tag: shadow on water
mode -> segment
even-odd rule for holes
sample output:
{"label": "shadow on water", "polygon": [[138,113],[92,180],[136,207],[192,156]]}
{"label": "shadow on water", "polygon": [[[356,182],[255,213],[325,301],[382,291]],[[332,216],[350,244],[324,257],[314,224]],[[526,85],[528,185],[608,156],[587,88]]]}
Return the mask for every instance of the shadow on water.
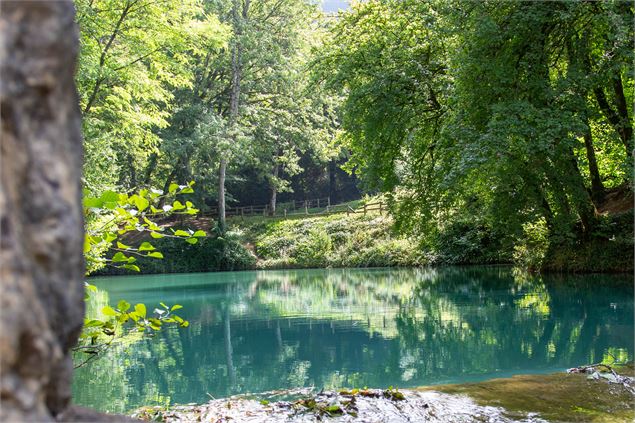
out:
{"label": "shadow on water", "polygon": [[176,275],[155,275],[93,279],[93,283],[107,291],[111,303],[123,298],[152,306],[160,301],[184,306],[182,315],[191,322],[189,329],[167,329],[152,337],[140,337],[119,346],[100,359],[76,372],[74,384],[74,402],[110,412],[124,412],[142,405],[197,402],[242,393],[310,386],[330,388],[347,387],[412,387],[435,384],[474,382],[520,374],[542,374],[614,357],[625,361],[633,358],[633,277],[625,275],[563,275],[532,276],[504,267],[467,267],[434,269],[358,269],[240,272]]}

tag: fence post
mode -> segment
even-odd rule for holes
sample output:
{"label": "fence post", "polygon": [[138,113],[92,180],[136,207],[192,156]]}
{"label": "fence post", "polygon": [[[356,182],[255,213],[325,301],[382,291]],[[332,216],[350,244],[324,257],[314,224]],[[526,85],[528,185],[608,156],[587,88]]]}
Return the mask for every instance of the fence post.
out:
{"label": "fence post", "polygon": [[367,204],[364,204],[364,214],[366,217],[367,209]]}
{"label": "fence post", "polygon": [[284,216],[286,219],[287,215],[287,208],[284,208]]}
{"label": "fence post", "polygon": [[320,208],[320,200],[318,197],[317,202],[317,208]]}
{"label": "fence post", "polygon": [[327,198],[327,207],[330,207],[331,204],[330,197],[329,195]]}
{"label": "fence post", "polygon": [[379,203],[379,207],[380,215],[384,214],[383,213],[382,206],[383,204],[381,200]]}
{"label": "fence post", "polygon": [[266,218],[267,212],[267,208],[269,207],[265,206],[263,209],[263,216],[265,216]]}
{"label": "fence post", "polygon": [[253,214],[254,213],[253,206],[252,204],[250,207],[250,214]]}
{"label": "fence post", "polygon": [[305,214],[309,215],[307,214],[309,214],[308,211],[308,203],[305,199],[304,206],[305,210]]}

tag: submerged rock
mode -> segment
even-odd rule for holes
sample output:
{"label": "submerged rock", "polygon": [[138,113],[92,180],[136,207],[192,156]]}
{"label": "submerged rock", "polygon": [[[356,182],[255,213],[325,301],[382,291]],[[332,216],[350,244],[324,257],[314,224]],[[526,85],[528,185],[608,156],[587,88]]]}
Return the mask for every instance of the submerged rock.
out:
{"label": "submerged rock", "polygon": [[[202,405],[177,405],[168,409],[159,406],[140,409],[133,416],[140,419],[169,422],[290,422],[301,423],[323,421],[371,423],[387,422],[396,423],[404,422],[457,423],[485,422],[492,423],[523,422],[532,423],[555,422],[633,422],[635,417],[634,395],[627,387],[601,376],[596,380],[587,380],[586,374],[557,373],[549,375],[527,375],[476,383],[427,387],[410,390],[380,390],[374,389],[316,392],[310,389],[270,392],[257,395],[239,395],[224,399],[216,399]],[[629,377],[633,369],[627,369],[626,374],[618,374],[618,377]]]}
{"label": "submerged rock", "polygon": [[454,422],[458,423],[481,422],[543,422],[543,420],[530,415],[520,419],[505,417],[503,408],[479,405],[466,395],[454,395],[431,391],[395,390],[355,390],[350,391],[311,393],[304,391],[287,392],[287,394],[300,394],[301,398],[294,400],[283,400],[272,402],[239,396],[215,400],[202,405],[175,406],[168,410],[157,407],[147,407],[136,413],[134,417],[149,420],[156,420],[170,422],[224,422],[229,421],[252,422],[309,422],[324,421],[372,423],[377,422]]}

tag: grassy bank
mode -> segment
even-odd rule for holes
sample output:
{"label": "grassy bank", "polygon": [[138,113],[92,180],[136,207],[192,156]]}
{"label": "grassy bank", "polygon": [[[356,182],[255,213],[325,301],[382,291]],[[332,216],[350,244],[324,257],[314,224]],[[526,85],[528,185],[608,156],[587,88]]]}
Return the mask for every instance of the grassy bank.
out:
{"label": "grassy bank", "polygon": [[[353,214],[349,216],[343,214],[275,220],[263,218],[231,219],[228,232],[222,237],[203,238],[193,245],[170,238],[151,240],[153,245],[164,254],[164,259],[139,258],[137,263],[143,273],[151,274],[158,273],[201,272],[258,269],[349,267],[420,266],[428,263],[416,240],[394,232],[392,217],[371,212],[367,215]],[[100,275],[119,275],[126,271],[106,268],[96,273]],[[187,228],[189,222],[183,222]]]}
{"label": "grassy bank", "polygon": [[265,269],[329,267],[370,267],[415,266],[422,265],[428,262],[420,249],[416,240],[394,232],[392,219],[385,215],[376,214],[360,215],[350,215],[341,214],[335,215],[292,220],[283,220],[274,222],[266,221],[255,224],[247,229],[253,243],[258,260],[258,267]]}
{"label": "grassy bank", "polygon": [[[342,214],[274,219],[259,217],[230,220],[228,232],[222,237],[202,238],[194,245],[170,238],[149,240],[165,256],[163,260],[139,258],[138,263],[143,273],[203,272],[262,269],[349,267],[374,267],[508,263],[535,270],[565,272],[633,272],[633,211],[602,217],[588,237],[558,236],[551,233],[544,224],[528,225],[521,240],[505,240],[488,226],[470,221],[453,221],[433,236],[418,238],[396,233],[392,217],[372,211],[367,214]],[[210,221],[196,221],[182,222],[181,226],[209,230]],[[118,269],[103,269],[97,274],[106,275],[125,274]]]}

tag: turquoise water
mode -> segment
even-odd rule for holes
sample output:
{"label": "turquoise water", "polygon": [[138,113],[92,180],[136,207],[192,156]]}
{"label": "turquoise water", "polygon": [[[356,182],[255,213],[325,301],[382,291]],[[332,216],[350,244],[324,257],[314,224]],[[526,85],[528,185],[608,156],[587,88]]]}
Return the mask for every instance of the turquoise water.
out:
{"label": "turquoise water", "polygon": [[633,279],[630,275],[538,276],[516,273],[506,267],[465,267],[434,269],[358,269],[239,272],[94,278],[91,282],[107,292],[111,305],[122,299],[146,303],[150,311],[161,302],[184,305],[181,315],[191,322],[188,328],[166,328],[154,336],[131,336],[100,359],[76,371],[73,388],[75,403],[111,412],[123,412],[144,405],[202,402],[227,395],[299,387],[404,387],[482,380],[525,373],[545,373],[613,357],[623,360],[633,358],[634,331],[633,316]]}

